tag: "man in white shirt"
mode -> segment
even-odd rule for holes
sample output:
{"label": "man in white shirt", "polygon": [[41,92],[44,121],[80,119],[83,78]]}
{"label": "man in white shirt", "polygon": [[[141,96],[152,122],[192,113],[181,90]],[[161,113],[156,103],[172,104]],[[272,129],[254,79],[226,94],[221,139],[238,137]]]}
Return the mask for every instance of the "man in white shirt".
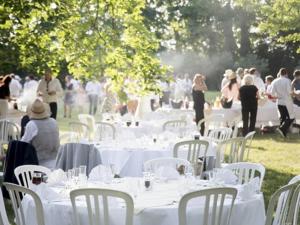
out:
{"label": "man in white shirt", "polygon": [[9,85],[10,92],[10,96],[13,98],[18,98],[20,95],[22,90],[22,86],[19,81],[19,80],[16,79],[16,75],[13,74],[11,75],[12,79]]}
{"label": "man in white shirt", "polygon": [[183,81],[182,79],[182,84],[184,92],[184,99],[188,98],[186,99],[190,100],[192,91],[192,82],[190,78],[189,79],[189,74],[185,74],[184,77]]}
{"label": "man in white shirt", "polygon": [[92,79],[94,80],[88,82],[85,89],[87,93],[89,101],[89,114],[91,115],[95,115],[97,111],[97,109],[100,93],[101,95],[102,88],[101,84],[96,79]]}
{"label": "man in white shirt", "polygon": [[45,103],[49,104],[52,118],[56,119],[57,113],[57,98],[63,95],[63,90],[60,81],[56,78],[52,78],[52,72],[49,68],[45,73],[45,77],[41,79],[38,85],[37,92],[38,96],[42,98]]}
{"label": "man in white shirt", "polygon": [[53,162],[55,160],[56,156],[59,146],[59,131],[56,120],[50,118],[50,110],[48,105],[37,98],[33,103],[28,113],[30,120],[27,124],[25,128],[25,132],[21,140],[25,142],[30,143],[34,146],[39,160],[39,164],[48,167],[50,166],[49,162]]}
{"label": "man in white shirt", "polygon": [[27,91],[32,91],[36,92],[38,86],[38,82],[35,80],[33,75],[30,75],[25,78],[26,82],[24,84],[24,92]]}
{"label": "man in white shirt", "polygon": [[274,80],[271,84],[271,90],[272,96],[276,96],[277,98],[277,102],[278,110],[280,114],[280,125],[278,129],[276,130],[284,137],[286,137],[290,126],[292,123],[294,119],[294,114],[292,97],[291,96],[292,92],[291,81],[288,77],[287,69],[283,68],[282,67],[279,71],[279,77]]}
{"label": "man in white shirt", "polygon": [[265,86],[264,82],[261,77],[260,77],[258,72],[256,68],[251,68],[249,71],[249,72],[253,77],[253,82],[255,86],[256,86],[260,93],[261,92],[265,92]]}

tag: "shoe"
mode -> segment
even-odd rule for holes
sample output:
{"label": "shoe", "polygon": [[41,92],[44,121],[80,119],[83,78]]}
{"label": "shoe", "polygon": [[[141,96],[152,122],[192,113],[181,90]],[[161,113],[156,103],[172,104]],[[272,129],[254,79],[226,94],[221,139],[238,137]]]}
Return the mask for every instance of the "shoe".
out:
{"label": "shoe", "polygon": [[276,131],[284,138],[286,138],[286,136],[279,127],[278,129],[277,127]]}

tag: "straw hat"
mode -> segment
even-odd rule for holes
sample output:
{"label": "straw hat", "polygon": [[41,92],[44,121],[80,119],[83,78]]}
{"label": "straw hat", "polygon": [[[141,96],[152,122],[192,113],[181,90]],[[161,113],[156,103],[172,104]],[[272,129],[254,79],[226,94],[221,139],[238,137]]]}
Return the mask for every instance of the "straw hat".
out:
{"label": "straw hat", "polygon": [[39,120],[48,118],[50,117],[49,106],[41,101],[42,100],[36,99],[31,106],[31,108],[29,114],[30,119],[35,119]]}
{"label": "straw hat", "polygon": [[225,77],[230,80],[236,78],[236,76],[235,72],[230,69],[229,69],[225,70],[224,78]]}

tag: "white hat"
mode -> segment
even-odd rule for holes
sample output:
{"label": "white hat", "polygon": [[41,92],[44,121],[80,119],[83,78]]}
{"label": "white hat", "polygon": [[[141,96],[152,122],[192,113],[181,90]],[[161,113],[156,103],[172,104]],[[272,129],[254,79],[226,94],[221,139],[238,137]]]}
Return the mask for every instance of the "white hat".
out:
{"label": "white hat", "polygon": [[236,78],[236,75],[234,71],[230,69],[226,69],[228,70],[225,70],[224,77],[226,77],[226,78],[231,80],[232,79]]}
{"label": "white hat", "polygon": [[50,112],[48,104],[42,102],[41,100],[37,99],[36,99],[31,106],[31,108],[29,114],[30,119],[37,119],[37,120],[49,118],[50,116]]}

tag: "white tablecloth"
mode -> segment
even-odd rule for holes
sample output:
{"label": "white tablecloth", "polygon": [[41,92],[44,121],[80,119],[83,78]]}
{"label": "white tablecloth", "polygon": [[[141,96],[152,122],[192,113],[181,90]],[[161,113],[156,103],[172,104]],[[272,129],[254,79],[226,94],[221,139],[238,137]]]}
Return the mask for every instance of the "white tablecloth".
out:
{"label": "white tablecloth", "polygon": [[[181,190],[192,186],[181,186],[186,180],[178,181],[171,181],[167,183],[154,183],[153,190],[149,191],[144,191],[142,187],[134,199],[134,225],[178,225],[178,203],[182,195]],[[43,204],[46,225],[73,225],[73,215],[71,203],[68,196],[69,191],[62,187],[51,189],[60,194],[61,198],[53,200],[47,196],[41,196]],[[263,225],[265,218],[264,200],[262,194],[255,194],[251,199],[245,200],[236,199],[232,214],[231,225]],[[188,206],[188,215],[189,225],[201,225],[198,218],[202,218],[200,214],[203,210],[203,200],[193,200]],[[119,225],[124,224],[124,209],[119,201],[112,201],[110,211],[110,225]],[[25,197],[22,203],[25,211],[26,224],[35,225],[34,218],[34,213],[33,202],[30,198]],[[130,188],[124,179],[120,184],[107,185],[99,183],[89,184],[88,187],[112,188],[128,192]],[[80,220],[88,222],[87,210],[84,202],[79,202],[83,206],[79,208],[81,213]],[[199,190],[206,188],[203,183],[199,186],[193,186],[193,190]],[[228,211],[228,206],[225,199],[225,206],[224,211]]]}
{"label": "white tablecloth", "polygon": [[[150,139],[144,138],[146,139],[135,139],[128,141],[101,142],[101,143],[95,145],[98,150],[100,151],[101,155],[102,164],[107,165],[114,164],[116,168],[120,173],[121,176],[141,176],[143,171],[143,165],[146,161],[157,158],[166,157],[173,157],[173,148],[175,144],[180,141],[187,140],[177,138],[170,140],[159,140],[155,143]],[[208,151],[207,156],[216,156],[216,143],[210,142]]]}

